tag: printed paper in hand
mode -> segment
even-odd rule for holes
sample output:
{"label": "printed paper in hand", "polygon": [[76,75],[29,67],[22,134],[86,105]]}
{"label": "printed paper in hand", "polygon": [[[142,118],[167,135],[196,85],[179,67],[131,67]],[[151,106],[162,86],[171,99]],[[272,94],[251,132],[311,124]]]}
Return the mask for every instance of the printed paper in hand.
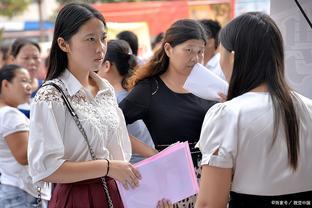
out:
{"label": "printed paper in hand", "polygon": [[204,66],[198,63],[193,67],[193,68],[185,83],[184,84],[183,88],[190,92],[191,93],[201,98],[209,100],[214,100],[219,101],[220,97],[219,97],[218,93],[222,93],[227,96],[228,84],[225,80],[224,80],[219,77]]}
{"label": "printed paper in hand", "polygon": [[174,203],[186,198],[197,193],[198,191],[198,185],[192,160],[189,147],[188,142],[174,144],[157,154],[134,165],[138,169],[142,176],[139,186],[134,189],[125,190],[121,183],[117,182],[120,194],[125,208],[153,208],[157,206],[158,201],[164,198],[169,200]]}

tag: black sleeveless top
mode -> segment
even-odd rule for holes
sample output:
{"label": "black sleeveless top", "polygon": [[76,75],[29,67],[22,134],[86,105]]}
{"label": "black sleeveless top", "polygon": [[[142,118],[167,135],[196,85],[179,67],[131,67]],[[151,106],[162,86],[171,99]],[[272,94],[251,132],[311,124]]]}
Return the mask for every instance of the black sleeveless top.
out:
{"label": "black sleeveless top", "polygon": [[142,119],[145,123],[157,148],[162,149],[161,147],[180,141],[188,141],[191,143],[196,143],[199,138],[202,124],[206,113],[209,108],[217,102],[213,101],[210,101],[202,99],[190,93],[178,93],[171,91],[159,77],[146,79],[137,84],[129,94],[119,105],[124,114],[127,124],[130,124],[137,120]]}

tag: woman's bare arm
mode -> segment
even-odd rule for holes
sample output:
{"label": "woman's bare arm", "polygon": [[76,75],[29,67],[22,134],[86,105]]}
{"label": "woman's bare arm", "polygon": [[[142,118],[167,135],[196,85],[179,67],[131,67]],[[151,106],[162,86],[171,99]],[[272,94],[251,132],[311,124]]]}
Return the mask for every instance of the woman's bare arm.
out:
{"label": "woman's bare arm", "polygon": [[149,146],[141,141],[135,137],[130,135],[130,139],[133,153],[139,154],[140,155],[144,157],[149,157],[154,155],[158,153],[159,152],[155,149]]}
{"label": "woman's bare arm", "polygon": [[202,170],[200,182],[200,189],[196,203],[195,208],[226,208],[228,203],[231,181],[232,169],[228,168],[221,168],[206,165],[202,166]]}
{"label": "woman's bare arm", "polygon": [[5,137],[5,139],[12,154],[18,163],[22,165],[28,165],[27,154],[28,137],[29,133],[28,131],[19,131],[21,132],[16,132],[9,135]]}

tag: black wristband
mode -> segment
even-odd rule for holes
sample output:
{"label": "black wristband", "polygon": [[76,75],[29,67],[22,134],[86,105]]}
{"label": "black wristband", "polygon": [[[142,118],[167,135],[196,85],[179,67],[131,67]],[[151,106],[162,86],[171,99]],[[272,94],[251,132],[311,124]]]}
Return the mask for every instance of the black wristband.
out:
{"label": "black wristband", "polygon": [[107,161],[107,171],[105,176],[107,176],[109,172],[110,164],[109,160],[108,159],[104,159]]}

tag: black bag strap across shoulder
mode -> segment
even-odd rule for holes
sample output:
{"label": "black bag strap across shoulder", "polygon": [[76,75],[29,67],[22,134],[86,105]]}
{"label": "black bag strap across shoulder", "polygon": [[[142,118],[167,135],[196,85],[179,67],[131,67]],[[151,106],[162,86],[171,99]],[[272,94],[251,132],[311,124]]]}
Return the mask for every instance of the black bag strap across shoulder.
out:
{"label": "black bag strap across shoulder", "polygon": [[[49,85],[52,86],[58,90],[61,94],[63,100],[68,110],[72,116],[76,124],[83,136],[86,142],[90,153],[93,160],[97,160],[95,153],[92,148],[87,137],[87,135],[83,127],[80,122],[79,118],[77,114],[71,105],[67,97],[61,87],[57,84],[52,82],[48,82],[43,84],[42,87],[49,86]],[[104,191],[108,201],[109,208],[113,208],[113,204],[110,196],[109,193],[106,181],[105,182],[105,177],[101,177],[101,179],[104,189]]]}

